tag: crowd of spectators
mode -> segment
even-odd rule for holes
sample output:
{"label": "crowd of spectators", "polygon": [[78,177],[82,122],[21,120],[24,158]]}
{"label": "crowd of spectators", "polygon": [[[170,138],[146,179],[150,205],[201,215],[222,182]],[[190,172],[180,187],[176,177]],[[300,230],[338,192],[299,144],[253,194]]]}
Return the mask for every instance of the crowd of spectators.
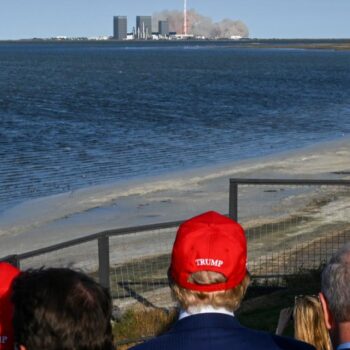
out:
{"label": "crowd of spectators", "polygon": [[[277,350],[281,349],[310,350],[350,350],[350,245],[346,245],[332,258],[323,271],[320,294],[311,296],[295,296],[295,307],[282,310],[275,334],[250,329],[240,325],[235,314],[243,299],[250,281],[247,265],[247,243],[243,228],[236,222],[216,212],[207,212],[186,221],[179,227],[172,251],[171,262],[168,272],[169,283],[173,297],[177,301],[180,310],[178,319],[168,332],[135,346],[133,350],[219,350],[238,349],[242,350],[259,349]],[[0,350],[115,350],[111,326],[112,302],[108,291],[86,274],[66,268],[46,268],[22,271],[5,262],[0,262]],[[291,319],[294,324],[295,339],[281,335]]]}

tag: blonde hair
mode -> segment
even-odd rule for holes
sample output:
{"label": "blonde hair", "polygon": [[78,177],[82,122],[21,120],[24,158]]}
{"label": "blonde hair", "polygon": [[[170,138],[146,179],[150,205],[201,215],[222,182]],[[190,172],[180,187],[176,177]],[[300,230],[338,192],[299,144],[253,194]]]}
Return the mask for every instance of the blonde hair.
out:
{"label": "blonde hair", "polygon": [[[250,277],[248,272],[240,284],[234,288],[222,291],[208,292],[203,292],[195,291],[183,288],[170,280],[170,285],[173,296],[180,305],[182,309],[186,310],[190,309],[197,309],[209,305],[215,308],[219,308],[223,307],[229,311],[235,311],[239,306],[244,296],[250,281]],[[190,275],[189,282],[202,285],[207,285],[227,282],[226,281],[226,277],[220,273],[209,271],[200,271]]]}
{"label": "blonde hair", "polygon": [[294,326],[295,338],[306,342],[314,346],[318,350],[331,350],[332,348],[328,332],[325,323],[321,304],[317,296],[307,296],[296,297],[294,311],[293,315],[294,319]]}

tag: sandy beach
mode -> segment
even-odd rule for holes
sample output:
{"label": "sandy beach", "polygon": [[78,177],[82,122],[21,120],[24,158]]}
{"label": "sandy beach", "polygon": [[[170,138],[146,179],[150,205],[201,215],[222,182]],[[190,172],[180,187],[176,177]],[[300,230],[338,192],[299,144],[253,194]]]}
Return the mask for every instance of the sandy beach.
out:
{"label": "sandy beach", "polygon": [[[145,179],[144,181],[122,182],[87,188],[55,196],[28,201],[2,213],[0,220],[0,256],[21,253],[109,229],[180,220],[208,210],[216,210],[223,213],[228,213],[228,191],[230,178],[298,178],[321,179],[350,179],[350,140],[345,137],[336,141],[325,143],[302,149],[257,159],[250,159],[236,163],[181,172],[162,177]],[[240,193],[240,221],[248,227],[258,221],[264,220],[271,221],[273,217],[290,214],[290,207],[295,208],[305,206],[305,200],[300,201],[300,194],[304,198],[309,189],[303,189],[301,193],[270,190],[265,190],[265,194],[270,192],[269,196],[259,196],[252,190],[243,188]],[[274,207],[277,198],[279,205]]]}

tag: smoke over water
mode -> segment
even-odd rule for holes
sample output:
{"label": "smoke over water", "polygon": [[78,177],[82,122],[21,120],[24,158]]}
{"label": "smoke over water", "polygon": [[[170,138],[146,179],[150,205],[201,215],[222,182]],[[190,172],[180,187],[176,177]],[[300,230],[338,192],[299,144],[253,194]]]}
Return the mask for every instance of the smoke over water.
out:
{"label": "smoke over water", "polygon": [[[249,37],[249,29],[242,21],[238,20],[225,19],[219,22],[214,22],[210,17],[206,17],[198,13],[194,9],[188,10],[188,33],[197,36],[204,36],[208,38],[229,38],[233,36]],[[154,20],[154,29],[157,28],[157,24],[159,20],[168,20],[169,24],[169,31],[181,34],[183,33],[183,28],[184,16],[182,11],[172,10],[173,11],[165,10],[165,11],[154,13],[152,17]]]}

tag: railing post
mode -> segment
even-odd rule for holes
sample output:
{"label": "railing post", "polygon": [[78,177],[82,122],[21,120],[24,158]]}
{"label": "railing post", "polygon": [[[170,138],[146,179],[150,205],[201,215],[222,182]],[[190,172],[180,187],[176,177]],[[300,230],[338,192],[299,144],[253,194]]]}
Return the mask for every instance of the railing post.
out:
{"label": "railing post", "polygon": [[102,286],[109,289],[110,287],[110,266],[109,245],[109,236],[107,235],[103,235],[98,238],[98,248],[99,270],[99,281]]}
{"label": "railing post", "polygon": [[237,221],[238,219],[238,183],[233,181],[234,180],[230,180],[229,193],[229,217],[234,220]]}

